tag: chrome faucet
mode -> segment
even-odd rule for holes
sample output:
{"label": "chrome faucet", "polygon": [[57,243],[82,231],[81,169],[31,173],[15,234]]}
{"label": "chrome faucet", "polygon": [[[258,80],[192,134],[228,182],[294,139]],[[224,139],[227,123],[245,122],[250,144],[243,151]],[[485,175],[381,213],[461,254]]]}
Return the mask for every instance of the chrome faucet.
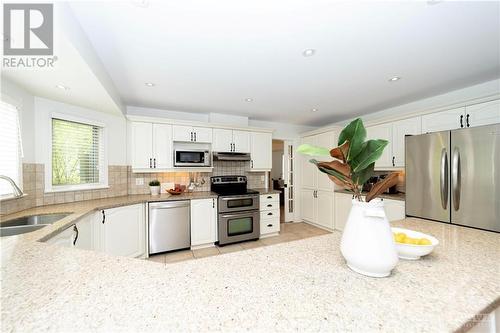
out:
{"label": "chrome faucet", "polygon": [[13,193],[16,198],[23,196],[24,194],[20,188],[17,185],[12,178],[9,177],[4,175],[0,175],[0,179],[3,179],[9,182],[11,185],[13,189]]}

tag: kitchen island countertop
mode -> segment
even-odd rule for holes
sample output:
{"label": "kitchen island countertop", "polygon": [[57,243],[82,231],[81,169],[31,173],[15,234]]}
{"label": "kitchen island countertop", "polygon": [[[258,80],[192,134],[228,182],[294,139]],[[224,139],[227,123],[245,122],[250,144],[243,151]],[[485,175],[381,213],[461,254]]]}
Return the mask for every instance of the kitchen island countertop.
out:
{"label": "kitchen island countertop", "polygon": [[34,241],[31,237],[17,236],[1,238],[1,299],[2,331],[248,331],[342,331],[429,332],[465,330],[476,315],[487,313],[500,305],[500,281],[499,276],[500,234],[410,218],[392,224],[432,234],[441,241],[433,253],[417,261],[400,261],[389,278],[371,278],[360,275],[347,268],[339,250],[341,233],[337,232],[326,235],[195,260],[164,265],[144,260],[110,256],[100,253],[51,245]]}

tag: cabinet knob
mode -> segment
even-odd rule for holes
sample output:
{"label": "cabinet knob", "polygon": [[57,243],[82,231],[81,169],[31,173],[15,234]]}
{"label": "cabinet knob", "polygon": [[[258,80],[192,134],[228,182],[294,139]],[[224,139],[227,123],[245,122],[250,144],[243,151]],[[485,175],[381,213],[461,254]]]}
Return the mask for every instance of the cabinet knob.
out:
{"label": "cabinet knob", "polygon": [[273,213],[269,213],[266,215],[271,216],[273,215]]}
{"label": "cabinet knob", "polygon": [[267,207],[272,207],[273,205],[272,204],[268,204]]}
{"label": "cabinet knob", "polygon": [[268,224],[267,227],[272,227],[274,225],[272,224]]}
{"label": "cabinet knob", "polygon": [[272,196],[267,196],[267,199],[272,199]]}

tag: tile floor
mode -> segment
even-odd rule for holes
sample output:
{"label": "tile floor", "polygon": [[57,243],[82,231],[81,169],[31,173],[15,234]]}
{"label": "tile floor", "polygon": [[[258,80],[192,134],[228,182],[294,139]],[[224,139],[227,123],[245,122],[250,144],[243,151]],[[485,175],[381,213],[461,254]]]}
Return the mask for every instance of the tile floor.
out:
{"label": "tile floor", "polygon": [[311,225],[304,223],[281,223],[281,229],[280,234],[281,235],[262,239],[255,241],[251,241],[234,244],[218,247],[213,247],[195,250],[189,250],[177,251],[172,253],[155,255],[151,256],[147,260],[163,264],[169,264],[181,261],[197,259],[217,255],[259,247],[286,242],[296,240],[322,235],[330,233],[329,232]]}

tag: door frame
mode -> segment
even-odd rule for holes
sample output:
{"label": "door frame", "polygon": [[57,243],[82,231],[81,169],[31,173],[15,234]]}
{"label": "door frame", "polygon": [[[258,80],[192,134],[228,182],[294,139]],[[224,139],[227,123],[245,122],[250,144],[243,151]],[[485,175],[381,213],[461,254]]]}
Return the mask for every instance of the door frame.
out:
{"label": "door frame", "polygon": [[[283,157],[282,170],[283,178],[285,182],[284,197],[284,223],[290,223],[295,221],[295,215],[297,211],[297,204],[298,202],[296,198],[297,190],[296,191],[297,181],[297,161],[294,140],[283,140],[283,146],[284,150]],[[292,204],[291,209],[290,208],[290,203]],[[292,170],[289,168],[292,167]]]}

